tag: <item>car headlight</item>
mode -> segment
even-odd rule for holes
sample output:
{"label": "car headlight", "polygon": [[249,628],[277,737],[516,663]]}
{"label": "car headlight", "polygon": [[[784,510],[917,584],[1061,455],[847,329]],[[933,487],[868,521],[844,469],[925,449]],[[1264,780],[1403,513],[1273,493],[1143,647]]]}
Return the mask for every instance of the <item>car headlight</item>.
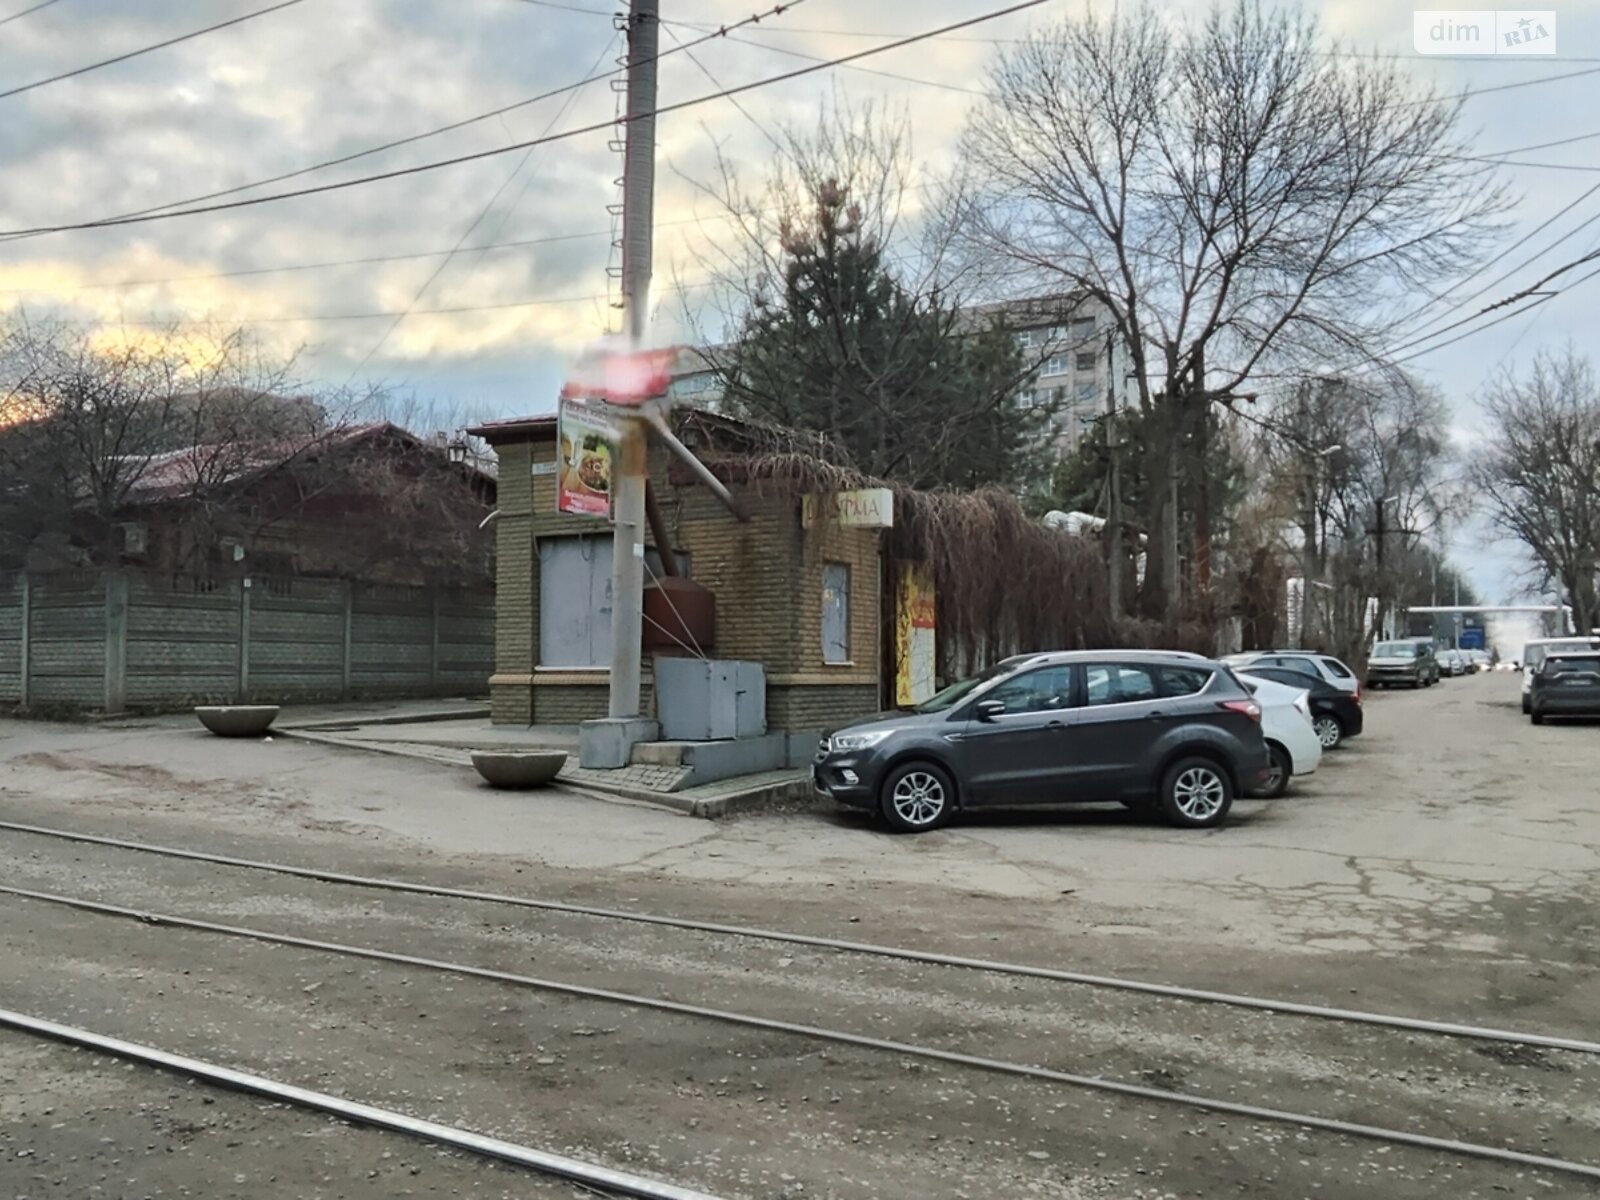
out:
{"label": "car headlight", "polygon": [[877,745],[889,737],[893,731],[889,730],[877,730],[854,733],[834,734],[831,740],[831,748],[834,753],[849,752],[864,750]]}

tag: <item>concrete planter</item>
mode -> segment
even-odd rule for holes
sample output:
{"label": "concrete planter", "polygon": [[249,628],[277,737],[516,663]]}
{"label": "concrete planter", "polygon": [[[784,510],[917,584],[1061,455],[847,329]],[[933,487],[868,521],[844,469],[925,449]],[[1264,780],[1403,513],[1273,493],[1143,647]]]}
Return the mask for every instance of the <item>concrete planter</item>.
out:
{"label": "concrete planter", "polygon": [[492,787],[508,789],[527,789],[548,786],[566,763],[569,754],[563,751],[474,751],[471,756],[473,764],[478,772]]}
{"label": "concrete planter", "polygon": [[204,706],[195,708],[195,714],[204,727],[214,734],[225,737],[260,737],[266,734],[279,712],[279,707],[274,705],[236,705],[232,706]]}

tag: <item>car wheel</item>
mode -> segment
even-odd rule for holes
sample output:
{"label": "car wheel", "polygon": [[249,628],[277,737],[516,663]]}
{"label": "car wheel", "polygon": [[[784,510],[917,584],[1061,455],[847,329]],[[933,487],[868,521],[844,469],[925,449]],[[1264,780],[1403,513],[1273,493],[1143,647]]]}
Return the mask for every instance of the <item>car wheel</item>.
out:
{"label": "car wheel", "polygon": [[1523,695],[1521,699],[1521,710],[1524,715],[1529,715],[1531,712],[1531,704],[1528,695]]}
{"label": "car wheel", "polygon": [[1543,725],[1545,722],[1545,717],[1543,713],[1537,710],[1530,710],[1530,717],[1532,725]]}
{"label": "car wheel", "polygon": [[1163,816],[1172,824],[1185,828],[1201,828],[1217,826],[1225,819],[1233,801],[1233,786],[1226,770],[1213,759],[1199,757],[1180,759],[1170,767],[1163,777],[1158,802]]}
{"label": "car wheel", "polygon": [[955,786],[948,773],[934,763],[914,762],[900,766],[890,773],[882,785],[880,807],[883,816],[890,828],[898,832],[924,832],[937,828],[948,820],[955,806]]}
{"label": "car wheel", "polygon": [[1270,773],[1267,782],[1259,789],[1251,793],[1255,798],[1268,799],[1281,798],[1286,792],[1292,777],[1292,762],[1288,753],[1284,748],[1274,743],[1268,743]]}
{"label": "car wheel", "polygon": [[1341,723],[1334,717],[1329,715],[1318,716],[1314,721],[1313,727],[1320,744],[1324,750],[1332,750],[1339,746],[1343,739],[1343,731]]}

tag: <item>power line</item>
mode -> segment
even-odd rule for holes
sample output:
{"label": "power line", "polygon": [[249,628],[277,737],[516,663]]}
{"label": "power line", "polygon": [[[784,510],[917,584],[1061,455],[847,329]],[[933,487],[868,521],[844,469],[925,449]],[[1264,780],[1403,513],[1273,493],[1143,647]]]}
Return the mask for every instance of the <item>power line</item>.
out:
{"label": "power line", "polygon": [[[421,141],[504,115],[521,108],[577,90],[599,80],[619,74],[614,70],[588,77],[513,103],[423,132],[254,181],[129,212],[84,227],[128,222],[172,209],[199,204],[296,178]],[[805,1],[791,0],[763,13],[755,14],[728,27],[734,29],[757,22],[767,15],[776,15]],[[724,35],[720,31],[690,42],[691,47]],[[3,240],[37,235],[33,230],[4,236]]]}
{"label": "power line", "polygon": [[[352,371],[346,386],[360,373],[387,342],[390,337],[421,300],[426,292],[448,267],[467,240],[485,219],[506,190],[526,166],[537,148],[529,146],[510,173],[468,226],[462,232],[455,244],[417,290],[404,310],[397,314],[378,339]],[[566,115],[580,91],[574,89],[566,98],[562,105],[546,125],[541,136],[548,135]],[[615,35],[601,50],[590,70],[591,76],[616,43]]]}
{"label": "power line", "polygon": [[4,25],[33,13],[49,7],[60,0],[42,0],[42,2],[0,19],[0,25]]}
{"label": "power line", "polygon": [[0,99],[7,98],[125,61],[267,15],[303,2],[303,0],[281,0],[276,4],[225,21],[82,67],[0,92]]}
{"label": "power line", "polygon": [[[148,317],[131,319],[119,318],[119,324],[146,327],[220,325],[231,326],[359,321],[389,319],[407,316],[430,316],[453,315],[608,301],[608,294],[597,294],[531,298],[526,300],[420,309],[382,310],[303,314],[226,319],[213,317],[173,318]],[[667,285],[661,294],[716,287],[718,280]]]}
{"label": "power line", "polygon": [[[920,78],[872,68],[850,65],[847,69],[869,75],[981,97],[988,96],[984,91],[942,81]],[[725,40],[761,49],[768,52],[813,62],[823,62],[827,60],[819,56],[772,45],[746,37],[733,36],[729,34]],[[664,27],[676,26],[697,30],[697,25],[683,22],[662,21]],[[977,39],[948,39],[954,41]]]}
{"label": "power line", "polygon": [[[1597,212],[1543,248],[1488,282],[1476,291],[1454,302],[1443,312],[1426,322],[1414,335],[1419,338],[1430,336],[1429,328],[1478,298],[1519,271],[1525,268],[1576,235],[1600,217]],[[1504,257],[1521,247],[1600,190],[1600,184],[1596,184],[1517,240],[1494,261],[1503,261]],[[1437,297],[1394,323],[1398,326],[1411,321],[1490,268],[1492,263],[1486,261]]]}
{"label": "power line", "polygon": [[[49,294],[130,288],[327,269],[349,266],[368,265],[417,260],[447,255],[451,250],[445,249],[359,257],[315,262],[151,278],[91,282],[68,288],[0,288],[0,294]],[[486,251],[530,247],[607,236],[608,229],[586,232],[481,244],[465,247],[465,251]]]}
{"label": "power line", "polygon": [[[1311,51],[1321,57],[1398,61],[1493,62],[1506,64],[1543,65],[1551,62],[1570,63],[1600,63],[1600,57],[1554,55],[1520,56],[1445,55],[1326,50]],[[812,35],[869,39],[892,39],[902,37],[904,33],[791,26],[786,26],[771,32],[792,35]],[[949,41],[993,45],[1014,45],[1026,43],[1027,38],[982,37],[951,37]],[[683,22],[678,25],[698,29],[715,28],[711,22]],[[545,4],[550,0],[523,0],[523,2]],[[594,12],[599,16],[598,10],[573,10]]]}
{"label": "power line", "polygon": [[[1532,284],[1510,295],[1485,306],[1469,316],[1428,334],[1418,336],[1386,350],[1383,364],[1398,365],[1447,346],[1520,315],[1591,278],[1597,271],[1584,276],[1563,288],[1547,294],[1542,293],[1543,286],[1569,271],[1600,258],[1600,248],[1588,252],[1547,273]],[[1516,304],[1525,299],[1534,299],[1534,304],[1508,312],[1481,326],[1398,359],[1388,358],[1389,354],[1426,342],[1489,314]]]}
{"label": "power line", "polygon": [[1600,138],[1600,130],[1589,133],[1542,143],[1485,153],[1484,158],[1497,158],[1512,154],[1528,152],[1565,145],[1596,138]]}
{"label": "power line", "polygon": [[616,15],[616,13],[603,10],[562,3],[558,3],[553,0],[521,0],[521,2],[542,7],[569,12],[608,17]]}
{"label": "power line", "polygon": [[[625,119],[592,124],[560,133],[487,150],[343,181],[212,205],[81,222],[0,231],[0,235],[9,237],[119,226],[242,208],[310,195],[321,194],[391,179],[407,177],[604,130],[626,123]],[[949,31],[973,26],[1045,4],[1050,0],[1023,0],[1014,4],[891,43],[697,97],[659,106],[650,115],[661,116],[809,75],[867,57],[942,36]]]}
{"label": "power line", "polygon": [[[714,87],[721,89],[725,86],[694,53],[686,47],[672,27],[674,23],[662,21],[661,24],[668,34],[679,47],[685,49],[690,60]],[[760,122],[755,118],[737,97],[730,97],[730,101],[740,113],[771,145],[775,151],[782,153],[783,147],[779,140]]]}

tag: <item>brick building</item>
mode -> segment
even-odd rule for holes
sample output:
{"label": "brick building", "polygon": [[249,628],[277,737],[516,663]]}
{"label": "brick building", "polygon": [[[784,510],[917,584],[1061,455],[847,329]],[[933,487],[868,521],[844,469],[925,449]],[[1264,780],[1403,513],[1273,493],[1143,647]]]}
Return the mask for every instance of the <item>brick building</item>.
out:
{"label": "brick building", "polygon": [[[758,662],[766,669],[768,726],[774,730],[808,733],[884,707],[880,530],[804,520],[802,497],[752,468],[758,456],[741,423],[701,412],[678,413],[679,435],[731,490],[749,518],[742,521],[664,449],[652,444],[648,472],[680,572],[716,595],[715,658]],[[493,445],[499,456],[495,672],[490,681],[494,722],[506,724],[571,724],[606,715],[610,654],[611,527],[606,520],[557,512],[557,418],[551,415],[489,423],[470,430]],[[661,548],[647,529],[647,581],[661,574]],[[644,675],[645,711],[654,712],[649,661]]]}

